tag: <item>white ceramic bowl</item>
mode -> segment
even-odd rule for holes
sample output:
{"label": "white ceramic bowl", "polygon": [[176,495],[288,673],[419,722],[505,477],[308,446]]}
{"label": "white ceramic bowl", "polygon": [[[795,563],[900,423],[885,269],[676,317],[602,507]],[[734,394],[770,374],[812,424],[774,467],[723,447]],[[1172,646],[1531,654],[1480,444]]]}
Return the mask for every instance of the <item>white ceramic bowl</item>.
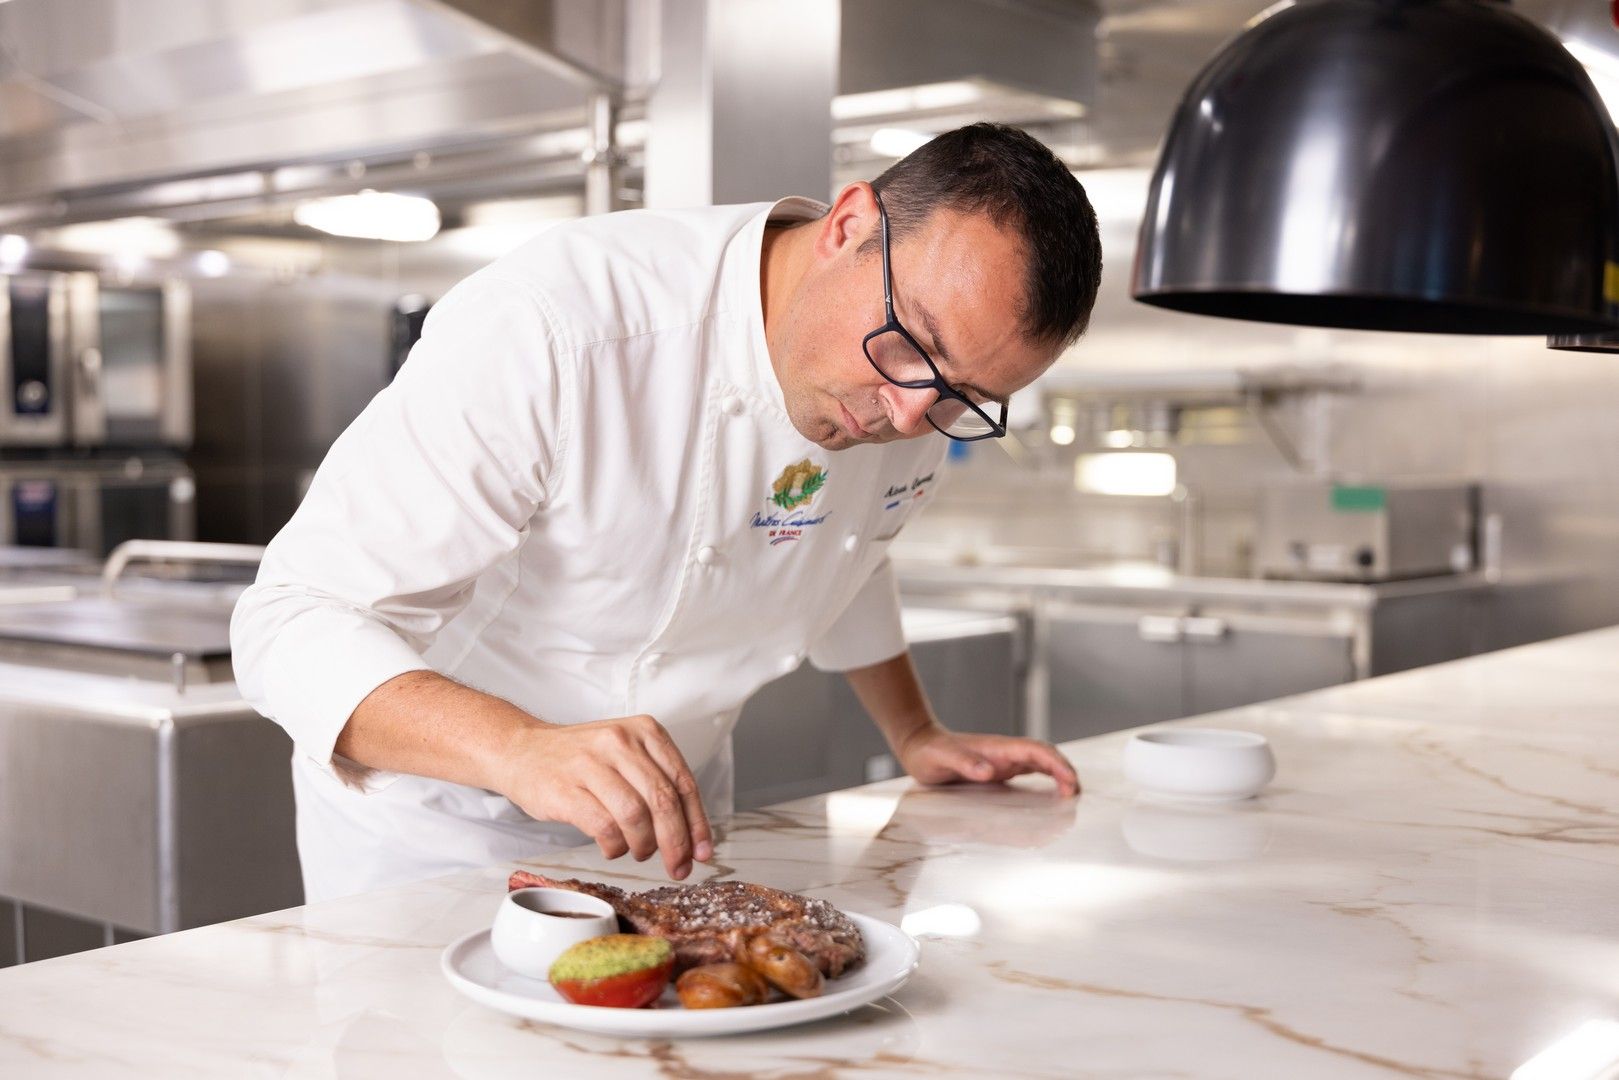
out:
{"label": "white ceramic bowl", "polygon": [[1127,778],[1151,793],[1196,801],[1222,802],[1248,798],[1258,793],[1275,775],[1275,761],[1267,741],[1262,735],[1240,731],[1204,728],[1166,728],[1136,733],[1126,743],[1123,767]]}
{"label": "white ceramic bowl", "polygon": [[516,973],[538,979],[547,979],[551,965],[562,952],[577,942],[617,932],[618,922],[612,907],[600,899],[568,890],[534,887],[511,891],[501,900],[490,934],[491,948],[501,963]]}

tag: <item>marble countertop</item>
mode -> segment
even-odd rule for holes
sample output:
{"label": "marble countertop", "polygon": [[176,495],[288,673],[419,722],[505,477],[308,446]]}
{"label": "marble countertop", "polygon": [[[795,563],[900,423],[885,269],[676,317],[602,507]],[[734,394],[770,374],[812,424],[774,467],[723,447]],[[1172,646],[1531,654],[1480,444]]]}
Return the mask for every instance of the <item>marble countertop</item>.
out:
{"label": "marble countertop", "polygon": [[[39,1077],[638,1077],[793,1078],[892,1077],[1507,1078],[1541,1052],[1598,1049],[1619,1018],[1619,628],[1535,645],[1183,722],[1263,731],[1274,741],[1280,772],[1261,798],[1219,810],[1142,800],[1120,775],[1123,733],[1067,744],[1087,787],[1080,800],[1060,801],[1039,781],[1006,788],[920,789],[901,779],[738,816],[721,845],[713,872],[812,893],[841,906],[900,923],[922,940],[921,968],[892,998],[830,1022],[737,1038],[625,1042],[517,1021],[459,998],[438,974],[440,949],[493,917],[507,866],[0,971],[0,1075]],[[532,865],[626,884],[655,880],[654,864],[604,863],[592,847]],[[1553,1066],[1517,1077],[1606,1075]]]}

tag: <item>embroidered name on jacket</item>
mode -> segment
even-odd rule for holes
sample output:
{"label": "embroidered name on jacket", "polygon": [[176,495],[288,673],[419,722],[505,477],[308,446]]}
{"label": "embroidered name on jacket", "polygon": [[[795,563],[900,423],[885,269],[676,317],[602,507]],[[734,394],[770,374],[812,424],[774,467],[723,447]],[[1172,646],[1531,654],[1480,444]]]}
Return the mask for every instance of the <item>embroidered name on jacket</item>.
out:
{"label": "embroidered name on jacket", "polygon": [[897,508],[910,499],[920,498],[926,492],[926,485],[932,482],[935,474],[931,472],[926,475],[914,478],[909,485],[900,484],[889,486],[881,497],[885,501],[884,510],[891,510]]}
{"label": "embroidered name on jacket", "polygon": [[830,511],[817,515],[813,514],[813,505],[826,483],[829,473],[825,467],[805,458],[797,463],[787,466],[773,483],[766,502],[769,509],[762,513],[755,510],[750,524],[756,529],[767,529],[769,543],[774,546],[800,539],[806,529],[819,525],[830,516]]}

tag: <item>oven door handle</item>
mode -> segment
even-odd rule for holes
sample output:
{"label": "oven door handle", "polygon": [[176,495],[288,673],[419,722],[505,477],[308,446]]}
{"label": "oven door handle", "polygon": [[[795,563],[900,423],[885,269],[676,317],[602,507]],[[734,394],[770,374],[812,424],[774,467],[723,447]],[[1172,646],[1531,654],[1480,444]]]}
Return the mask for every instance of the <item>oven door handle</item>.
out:
{"label": "oven door handle", "polygon": [[85,381],[86,388],[92,393],[98,392],[98,385],[103,367],[103,355],[98,348],[91,346],[81,350],[78,357],[79,370]]}
{"label": "oven door handle", "polygon": [[107,597],[112,597],[118,579],[129,564],[136,561],[152,561],[194,563],[225,563],[259,565],[266,550],[264,546],[254,545],[185,541],[149,540],[130,540],[119,545],[111,552],[102,573],[102,594]]}

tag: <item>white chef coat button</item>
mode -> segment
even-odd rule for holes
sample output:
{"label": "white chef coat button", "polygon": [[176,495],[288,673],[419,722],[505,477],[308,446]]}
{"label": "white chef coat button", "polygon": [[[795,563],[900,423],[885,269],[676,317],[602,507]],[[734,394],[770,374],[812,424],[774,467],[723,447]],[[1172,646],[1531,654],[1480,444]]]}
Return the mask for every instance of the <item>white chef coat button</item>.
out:
{"label": "white chef coat button", "polygon": [[647,655],[644,659],[643,664],[650,670],[655,669],[662,663],[666,655],[658,651]]}
{"label": "white chef coat button", "polygon": [[732,396],[728,396],[722,400],[722,407],[725,412],[733,417],[742,415],[745,410],[745,404],[740,397]]}
{"label": "white chef coat button", "polygon": [[858,536],[854,534],[848,534],[843,541],[843,547],[846,552],[852,553],[857,549],[859,542]]}
{"label": "white chef coat button", "polygon": [[697,551],[696,558],[698,563],[704,566],[712,566],[719,561],[719,553],[717,549],[711,546],[704,546]]}
{"label": "white chef coat button", "polygon": [[782,658],[781,665],[782,674],[789,674],[796,670],[800,665],[802,661],[802,655],[798,654],[790,654]]}
{"label": "white chef coat button", "polygon": [[713,725],[717,728],[723,728],[725,724],[725,716],[715,716],[712,720]]}

